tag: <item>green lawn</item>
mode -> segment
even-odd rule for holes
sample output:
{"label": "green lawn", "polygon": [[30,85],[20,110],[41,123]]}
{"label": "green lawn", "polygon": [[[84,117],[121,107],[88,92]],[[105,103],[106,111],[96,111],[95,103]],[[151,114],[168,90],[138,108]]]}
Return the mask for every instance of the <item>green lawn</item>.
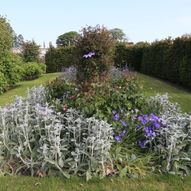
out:
{"label": "green lawn", "polygon": [[44,178],[22,177],[0,177],[0,190],[3,191],[191,191],[191,177],[187,177],[183,179],[180,177],[169,175],[167,176],[160,176],[150,177],[143,179],[116,178],[106,178],[102,180],[96,179],[91,180],[88,182],[81,178],[74,178],[67,180],[63,178],[54,177],[48,178],[49,177]]}
{"label": "green lawn", "polygon": [[179,103],[181,106],[183,111],[187,112],[191,112],[191,91],[185,90],[185,89],[170,83],[165,82],[161,80],[142,74],[138,73],[137,76],[143,86],[143,88],[145,95],[149,96],[154,95],[157,93],[163,94],[167,92],[169,94],[170,98],[171,101]]}
{"label": "green lawn", "polygon": [[0,96],[0,106],[3,106],[12,102],[13,102],[14,99],[16,95],[21,96],[25,96],[27,93],[27,89],[29,88],[33,88],[31,87],[36,86],[47,83],[47,82],[52,80],[56,78],[59,74],[60,73],[48,73],[50,74],[45,74],[41,77],[35,80],[29,81],[24,81],[19,84],[19,86],[13,89],[12,89],[1,95]]}

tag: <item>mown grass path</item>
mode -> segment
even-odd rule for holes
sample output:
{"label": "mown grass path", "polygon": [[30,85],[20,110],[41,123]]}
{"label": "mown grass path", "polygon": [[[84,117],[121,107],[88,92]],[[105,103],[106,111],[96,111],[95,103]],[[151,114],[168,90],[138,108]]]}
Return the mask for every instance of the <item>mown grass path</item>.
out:
{"label": "mown grass path", "polygon": [[17,88],[12,89],[1,95],[0,96],[0,106],[3,106],[10,103],[14,101],[16,95],[21,96],[26,96],[27,92],[28,89],[33,87],[34,86],[38,86],[42,84],[46,84],[47,82],[52,80],[58,77],[59,73],[48,73],[50,74],[45,74],[43,75],[39,78],[35,80],[29,81],[24,81],[19,84]]}
{"label": "mown grass path", "polygon": [[156,93],[158,93],[163,94],[168,93],[171,101],[179,103],[181,106],[183,111],[186,112],[191,112],[191,91],[189,91],[183,88],[167,82],[142,74],[138,73],[137,75],[138,79],[141,83],[143,85],[143,89],[146,96],[149,96],[156,95]]}
{"label": "mown grass path", "polygon": [[68,180],[63,178],[53,177],[38,178],[30,177],[0,177],[0,191],[191,191],[191,177],[187,177],[183,178],[177,176],[167,175],[169,176],[162,175],[164,176],[154,176],[143,179],[143,178],[138,179],[120,178],[114,178],[110,177],[102,179],[103,180],[98,179],[94,179],[87,182],[82,178],[72,178]]}

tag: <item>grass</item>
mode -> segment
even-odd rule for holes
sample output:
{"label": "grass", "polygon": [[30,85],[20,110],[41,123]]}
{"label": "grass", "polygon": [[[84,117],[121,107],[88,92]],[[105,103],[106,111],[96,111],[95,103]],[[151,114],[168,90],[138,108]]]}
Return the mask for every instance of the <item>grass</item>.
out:
{"label": "grass", "polygon": [[0,190],[5,191],[63,191],[168,191],[191,191],[191,177],[187,177],[183,179],[181,177],[169,175],[167,176],[158,176],[150,177],[143,179],[144,178],[139,179],[119,178],[106,178],[101,180],[99,179],[94,179],[87,182],[81,178],[74,178],[67,180],[63,178],[53,177],[38,178],[30,177],[0,177]]}
{"label": "grass", "polygon": [[191,112],[191,91],[189,91],[183,88],[167,82],[142,74],[138,73],[138,79],[141,83],[143,85],[143,89],[146,96],[149,96],[156,95],[156,93],[164,94],[167,93],[169,94],[170,98],[171,101],[179,103],[181,107],[184,112]]}
{"label": "grass", "polygon": [[47,83],[47,82],[52,80],[56,78],[59,74],[60,73],[48,73],[50,74],[45,74],[41,77],[35,80],[29,81],[24,81],[19,84],[17,88],[12,89],[1,95],[0,96],[0,106],[3,106],[12,102],[13,102],[16,95],[21,96],[26,96],[28,87],[29,88],[33,88],[31,87],[36,86]]}

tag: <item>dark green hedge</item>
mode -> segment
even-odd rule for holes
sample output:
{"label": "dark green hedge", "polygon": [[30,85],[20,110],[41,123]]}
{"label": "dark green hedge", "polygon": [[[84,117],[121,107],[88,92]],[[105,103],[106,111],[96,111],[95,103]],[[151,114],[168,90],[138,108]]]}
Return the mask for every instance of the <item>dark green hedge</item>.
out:
{"label": "dark green hedge", "polygon": [[45,63],[47,67],[47,72],[58,72],[62,71],[63,68],[68,67],[74,65],[75,65],[76,61],[76,48],[74,46],[71,46],[67,47],[60,47],[56,48],[52,47],[48,50],[45,56]]}
{"label": "dark green hedge", "polygon": [[123,44],[117,45],[116,49],[115,58],[115,65],[122,68],[127,64],[129,67],[146,74],[172,82],[178,84],[182,85],[187,88],[191,89],[191,36],[183,36],[177,38],[173,40],[169,39],[158,41],[156,41],[150,44],[145,44],[129,46]]}
{"label": "dark green hedge", "polygon": [[123,43],[118,43],[116,46],[114,60],[114,64],[116,67],[123,68],[127,67],[131,69],[132,70],[140,71],[141,67],[141,64],[143,55],[143,51],[146,46],[148,46],[148,44],[147,43],[143,43],[135,45],[130,45]]}

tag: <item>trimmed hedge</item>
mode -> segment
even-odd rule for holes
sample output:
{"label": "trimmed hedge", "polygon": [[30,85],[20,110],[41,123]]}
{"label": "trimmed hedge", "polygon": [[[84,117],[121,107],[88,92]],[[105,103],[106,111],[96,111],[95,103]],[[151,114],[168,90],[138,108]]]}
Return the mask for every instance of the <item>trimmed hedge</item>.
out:
{"label": "trimmed hedge", "polygon": [[149,45],[147,43],[143,43],[135,45],[129,45],[125,43],[118,43],[116,46],[114,60],[114,64],[115,66],[120,68],[124,68],[128,67],[131,71],[132,70],[140,71],[142,59],[143,53],[144,48]]}
{"label": "trimmed hedge", "polygon": [[57,47],[59,48],[50,47],[45,56],[45,63],[47,67],[47,72],[61,72],[63,68],[67,67],[66,68],[76,64],[76,48],[73,46],[70,46],[66,47]]}
{"label": "trimmed hedge", "polygon": [[166,80],[174,83],[179,84],[191,90],[191,36],[183,36],[177,38],[173,40],[169,39],[158,41],[156,41],[150,44],[144,44],[138,45],[128,46],[124,44],[119,44],[116,46],[115,59],[115,65],[121,68],[125,67],[127,65],[130,69],[134,69],[143,73],[149,75]]}

